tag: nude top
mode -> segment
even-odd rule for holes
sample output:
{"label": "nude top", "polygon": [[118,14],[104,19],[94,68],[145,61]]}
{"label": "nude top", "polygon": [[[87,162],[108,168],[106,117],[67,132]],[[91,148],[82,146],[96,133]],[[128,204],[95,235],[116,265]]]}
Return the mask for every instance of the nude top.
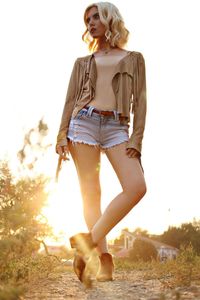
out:
{"label": "nude top", "polygon": [[[141,153],[142,147],[143,134],[145,129],[146,111],[147,102],[146,97],[146,80],[145,61],[142,53],[134,51],[120,51],[113,53],[109,52],[106,56],[110,58],[114,54],[118,55],[128,53],[121,58],[115,67],[113,79],[112,80],[112,87],[116,100],[116,110],[122,118],[120,121],[125,125],[130,124],[131,116],[133,115],[131,127],[132,127],[132,133],[131,133],[127,144],[127,148],[133,148]],[[87,105],[92,102],[96,95],[97,71],[97,66],[95,56],[99,53],[94,53],[86,56],[77,58],[74,64],[71,74],[68,86],[61,120],[57,138],[57,145],[63,146],[67,145],[68,141],[66,135],[69,129],[70,118],[75,118],[80,110]],[[102,87],[102,92],[106,91],[105,87]],[[106,97],[108,104],[110,99]],[[105,92],[103,96],[108,96]]]}
{"label": "nude top", "polygon": [[[107,54],[100,56],[95,56],[95,60],[97,69],[97,75],[96,88],[95,95],[91,102],[89,104],[100,110],[116,110],[116,99],[113,91],[112,84],[112,80],[115,72],[115,68],[116,66],[119,62],[126,54],[127,53],[123,54],[119,53],[121,54]],[[88,82],[86,82],[83,90],[84,90],[82,97],[85,98],[89,97],[88,90]]]}

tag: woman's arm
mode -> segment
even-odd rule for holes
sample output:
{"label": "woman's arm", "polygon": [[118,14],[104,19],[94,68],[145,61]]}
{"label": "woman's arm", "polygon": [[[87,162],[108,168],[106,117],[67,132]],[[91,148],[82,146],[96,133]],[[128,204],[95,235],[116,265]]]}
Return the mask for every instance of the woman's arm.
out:
{"label": "woman's arm", "polygon": [[59,131],[57,137],[57,145],[55,146],[66,146],[67,144],[67,137],[66,137],[70,120],[73,110],[75,102],[79,87],[80,70],[80,65],[78,59],[77,59],[74,64],[70,78],[66,95],[64,108],[63,110]]}
{"label": "woman's arm", "polygon": [[145,62],[142,54],[138,53],[137,61],[137,65],[133,78],[133,104],[132,111],[134,115],[133,120],[133,132],[130,137],[127,147],[127,149],[132,148],[134,148],[141,156],[142,143],[143,135],[145,127],[146,111],[146,81]]}

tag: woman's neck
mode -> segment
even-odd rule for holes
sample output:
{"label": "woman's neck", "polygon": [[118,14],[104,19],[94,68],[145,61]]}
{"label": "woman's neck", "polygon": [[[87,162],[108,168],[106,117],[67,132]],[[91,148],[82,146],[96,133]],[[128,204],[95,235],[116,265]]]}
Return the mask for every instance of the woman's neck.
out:
{"label": "woman's neck", "polygon": [[101,39],[99,39],[98,42],[98,46],[96,50],[99,51],[103,51],[107,50],[110,51],[110,50],[115,48],[117,47],[112,47],[109,42],[105,40],[105,38]]}

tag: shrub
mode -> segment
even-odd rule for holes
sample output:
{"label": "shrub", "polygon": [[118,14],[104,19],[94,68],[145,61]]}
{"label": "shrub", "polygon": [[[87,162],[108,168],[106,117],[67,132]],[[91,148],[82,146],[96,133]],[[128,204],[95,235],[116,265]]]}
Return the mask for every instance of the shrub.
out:
{"label": "shrub", "polygon": [[133,261],[141,260],[146,261],[150,261],[157,258],[157,251],[155,247],[152,243],[138,239],[136,239],[133,244],[133,246],[131,250],[129,252],[129,259]]}
{"label": "shrub", "polygon": [[41,213],[41,209],[46,203],[48,195],[45,191],[45,188],[47,180],[41,177],[33,178],[21,178],[17,181],[14,177],[6,164],[2,163],[0,166],[0,254],[1,252],[0,261],[0,269],[3,273],[7,266],[7,263],[16,258],[20,258],[31,254],[37,252],[40,246],[40,242],[47,236],[52,234],[52,230]]}
{"label": "shrub", "polygon": [[[41,212],[42,207],[46,204],[48,194],[45,189],[48,180],[42,176],[21,178],[17,179],[12,173],[7,163],[0,161],[0,254],[0,299],[19,299],[18,297],[21,291],[16,285],[22,279],[25,281],[30,278],[31,270],[35,261],[37,266],[42,265],[43,261],[41,260],[37,260],[35,256],[39,249],[40,245],[47,236],[53,236],[52,229],[49,225],[46,219]],[[52,263],[48,264],[46,262],[47,268],[51,267]],[[30,265],[30,258],[33,258],[32,262]],[[9,288],[9,285],[14,288]]]}

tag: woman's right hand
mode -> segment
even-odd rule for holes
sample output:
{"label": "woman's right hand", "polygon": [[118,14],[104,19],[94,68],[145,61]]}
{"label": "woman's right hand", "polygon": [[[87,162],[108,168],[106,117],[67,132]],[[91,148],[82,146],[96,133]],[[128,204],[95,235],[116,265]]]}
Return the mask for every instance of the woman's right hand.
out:
{"label": "woman's right hand", "polygon": [[69,160],[69,150],[67,145],[64,146],[56,145],[56,152],[65,162],[65,160]]}

